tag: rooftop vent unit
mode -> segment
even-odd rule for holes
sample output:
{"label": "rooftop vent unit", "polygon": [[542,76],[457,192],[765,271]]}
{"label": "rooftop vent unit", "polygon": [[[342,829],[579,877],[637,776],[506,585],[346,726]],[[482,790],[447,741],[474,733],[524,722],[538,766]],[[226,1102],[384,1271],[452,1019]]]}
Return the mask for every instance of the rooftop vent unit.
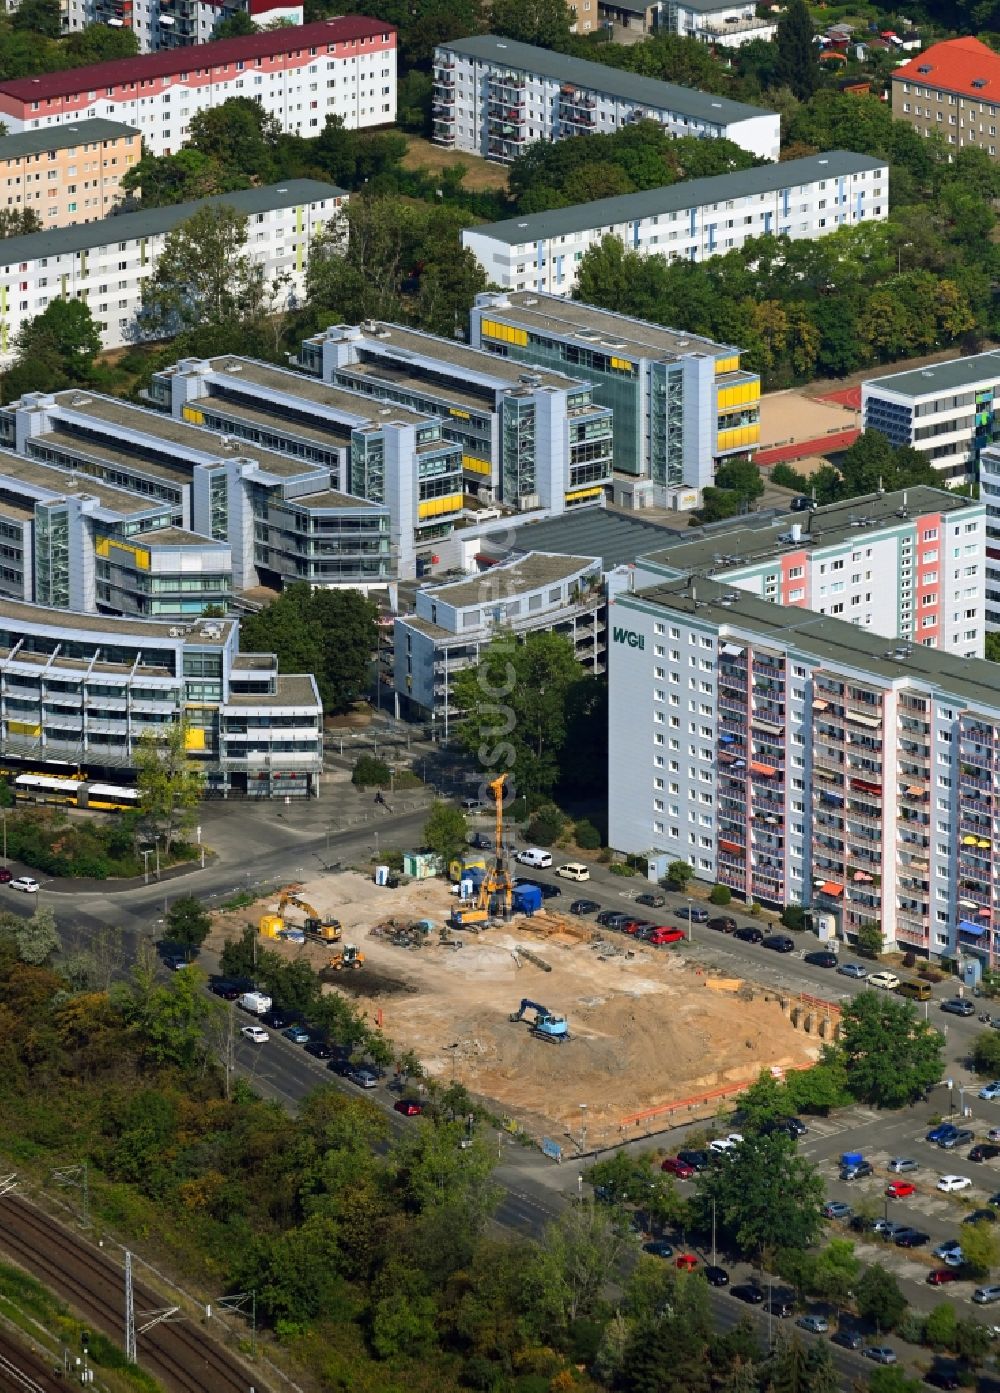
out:
{"label": "rooftop vent unit", "polygon": [[537,297],[526,297],[523,303],[527,306],[536,306],[539,302]]}
{"label": "rooftop vent unit", "polygon": [[381,339],[388,339],[391,337],[390,330],[383,325],[377,327],[374,332],[374,337]]}
{"label": "rooftop vent unit", "polygon": [[237,373],[242,371],[242,365],[238,362],[234,360],[226,364],[226,370],[230,372]]}

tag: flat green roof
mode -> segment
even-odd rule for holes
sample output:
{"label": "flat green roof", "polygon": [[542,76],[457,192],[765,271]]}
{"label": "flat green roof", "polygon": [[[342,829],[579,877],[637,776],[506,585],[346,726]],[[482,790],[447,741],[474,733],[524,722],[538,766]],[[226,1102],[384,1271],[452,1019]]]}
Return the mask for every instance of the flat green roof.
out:
{"label": "flat green roof", "polygon": [[138,129],[129,125],[100,118],[94,118],[70,123],[54,125],[42,129],[25,131],[0,137],[0,160],[13,160],[40,153],[82,145],[140,135]]}
{"label": "flat green roof", "polygon": [[721,636],[738,642],[741,634],[778,650],[793,652],[839,670],[849,671],[880,686],[916,683],[934,690],[943,698],[1000,713],[1000,666],[982,659],[969,659],[907,640],[889,639],[847,622],[807,610],[782,606],[704,577],[684,577],[636,593],[615,596],[614,607],[665,610],[720,628]]}
{"label": "flat green roof", "polygon": [[765,194],[827,178],[836,178],[888,168],[886,160],[839,150],[700,179],[689,180],[628,195],[613,197],[466,228],[467,232],[516,245],[603,228],[629,223],[742,197]]}
{"label": "flat green roof", "polygon": [[1000,382],[1000,349],[966,357],[962,357],[929,365],[926,367],[866,380],[863,385],[866,390],[877,395],[881,388],[903,396],[918,397],[974,387],[981,382]]}
{"label": "flat green roof", "polygon": [[488,33],[437,45],[440,50],[447,50],[475,60],[491,62],[509,69],[533,73],[560,82],[567,82],[641,105],[686,115],[699,120],[721,125],[776,113],[750,105],[675,84],[639,75],[592,61],[571,57]]}
{"label": "flat green roof", "polygon": [[227,206],[249,215],[347,196],[344,191],[330,184],[310,179],[287,180],[283,184],[237,191],[185,203],[113,216],[87,223],[46,230],[0,241],[0,262],[6,263],[6,270],[13,264],[89,250],[115,242],[129,242],[167,233],[188,219],[203,206]]}

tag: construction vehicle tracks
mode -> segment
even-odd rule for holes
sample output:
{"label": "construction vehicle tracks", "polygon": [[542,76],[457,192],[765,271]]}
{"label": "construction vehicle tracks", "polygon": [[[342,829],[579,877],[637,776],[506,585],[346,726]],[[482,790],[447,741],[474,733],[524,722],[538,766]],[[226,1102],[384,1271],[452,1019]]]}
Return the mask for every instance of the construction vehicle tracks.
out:
{"label": "construction vehicle tracks", "polygon": [[[68,1230],[20,1198],[8,1196],[0,1200],[0,1249],[119,1346],[124,1346],[125,1268],[106,1250],[95,1248],[88,1240]],[[252,1373],[182,1313],[180,1318],[161,1322],[138,1337],[139,1364],[174,1393],[246,1393],[251,1386],[264,1393],[266,1386],[256,1369]],[[137,1332],[154,1313],[173,1303],[138,1280],[134,1285],[135,1321]]]}

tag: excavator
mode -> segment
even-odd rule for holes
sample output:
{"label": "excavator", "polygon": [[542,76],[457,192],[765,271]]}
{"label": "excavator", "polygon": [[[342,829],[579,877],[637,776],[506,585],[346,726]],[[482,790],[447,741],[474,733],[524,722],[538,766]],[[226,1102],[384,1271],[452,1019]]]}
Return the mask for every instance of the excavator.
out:
{"label": "excavator", "polygon": [[521,1022],[527,1011],[532,1011],[536,1014],[530,1025],[531,1033],[536,1037],[554,1043],[562,1043],[571,1040],[567,1018],[563,1015],[552,1013],[543,1005],[525,998],[521,1000],[518,1011],[509,1015],[509,1020],[513,1023]]}
{"label": "excavator", "polygon": [[502,914],[506,919],[510,917],[513,888],[503,843],[503,794],[507,776],[503,774],[488,784],[495,801],[495,854],[492,864],[487,866],[486,874],[481,883],[475,908],[457,909],[452,914],[452,926],[458,928],[484,925],[496,914]]}
{"label": "excavator", "polygon": [[[302,927],[304,932],[310,937],[329,943],[340,941],[342,934],[341,922],[335,918],[323,918],[313,906],[302,898],[293,887],[289,886],[281,891],[277,913],[277,917],[283,920],[287,906],[292,906],[302,911],[305,917]],[[262,920],[261,933],[266,932]],[[274,916],[264,916],[270,919]]]}

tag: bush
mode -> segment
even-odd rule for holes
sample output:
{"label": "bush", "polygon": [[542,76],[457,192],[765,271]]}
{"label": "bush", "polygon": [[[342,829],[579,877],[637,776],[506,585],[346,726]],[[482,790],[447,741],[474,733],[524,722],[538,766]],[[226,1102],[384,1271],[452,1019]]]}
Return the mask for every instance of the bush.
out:
{"label": "bush", "polygon": [[712,887],[709,897],[710,903],[717,906],[722,906],[729,905],[732,900],[732,894],[729,887],[719,884]]}
{"label": "bush", "polygon": [[790,931],[802,931],[805,926],[805,911],[800,905],[787,905],[782,912],[780,918],[781,925]]}
{"label": "bush", "polygon": [[601,846],[601,837],[598,830],[591,821],[584,819],[577,822],[575,826],[574,837],[577,846],[585,850],[598,850]]}
{"label": "bush", "polygon": [[665,886],[670,889],[682,891],[686,889],[689,881],[693,878],[693,869],[688,863],[678,860],[669,864],[664,881]]}
{"label": "bush", "polygon": [[391,772],[388,765],[385,761],[370,755],[361,755],[356,761],[352,775],[352,783],[356,786],[362,788],[372,787],[385,788],[389,787],[391,780]]}
{"label": "bush", "polygon": [[907,969],[913,969],[916,964],[916,956],[912,951],[905,953],[902,966]]}
{"label": "bush", "polygon": [[560,811],[551,804],[536,812],[528,826],[525,834],[528,841],[534,843],[545,846],[551,846],[557,841],[563,830],[565,823],[565,819]]}
{"label": "bush", "polygon": [[634,877],[637,873],[636,868],[626,862],[611,862],[608,868],[610,873],[622,877]]}
{"label": "bush", "polygon": [[748,908],[748,914],[752,917],[759,917],[762,912],[762,907],[760,903],[756,901],[752,901]]}

